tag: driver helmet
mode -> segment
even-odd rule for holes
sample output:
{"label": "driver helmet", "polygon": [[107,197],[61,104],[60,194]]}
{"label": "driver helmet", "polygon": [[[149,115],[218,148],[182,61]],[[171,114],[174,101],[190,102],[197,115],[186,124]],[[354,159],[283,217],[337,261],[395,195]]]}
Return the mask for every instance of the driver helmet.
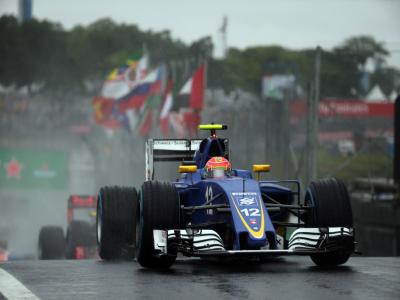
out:
{"label": "driver helmet", "polygon": [[206,165],[205,166],[205,172],[207,177],[210,178],[221,178],[225,177],[230,176],[231,172],[231,164],[226,158],[218,156],[217,157],[213,157],[207,161]]}

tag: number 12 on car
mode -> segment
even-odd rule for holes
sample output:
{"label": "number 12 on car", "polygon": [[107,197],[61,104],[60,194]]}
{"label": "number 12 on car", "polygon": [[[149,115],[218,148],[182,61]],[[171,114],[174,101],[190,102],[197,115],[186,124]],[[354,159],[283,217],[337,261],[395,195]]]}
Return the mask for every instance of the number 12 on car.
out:
{"label": "number 12 on car", "polygon": [[240,211],[243,215],[247,217],[249,216],[254,217],[261,216],[260,211],[260,209],[256,208],[243,208],[245,209],[241,209]]}

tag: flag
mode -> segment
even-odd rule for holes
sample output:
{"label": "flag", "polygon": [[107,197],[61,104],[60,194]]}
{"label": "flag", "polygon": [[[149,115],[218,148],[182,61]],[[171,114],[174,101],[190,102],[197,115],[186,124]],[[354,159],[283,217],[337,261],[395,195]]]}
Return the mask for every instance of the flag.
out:
{"label": "flag", "polygon": [[172,110],[177,111],[183,107],[190,107],[194,109],[203,109],[204,90],[204,86],[205,80],[204,81],[205,70],[205,66],[203,63],[186,82],[181,89],[174,102]]}
{"label": "flag", "polygon": [[189,108],[185,110],[182,110],[181,115],[182,113],[183,123],[184,125],[187,130],[187,135],[190,137],[195,137],[197,133],[198,127],[200,123],[201,119],[199,111],[191,108]]}
{"label": "flag", "polygon": [[128,129],[130,128],[130,121],[129,114],[121,113],[115,99],[122,97],[128,93],[142,80],[146,77],[148,65],[148,56],[141,51],[136,53],[120,66],[112,70],[108,75],[102,87],[100,95],[93,99],[92,103],[94,110],[94,119],[96,123],[110,129],[114,129],[124,127]]}
{"label": "flag", "polygon": [[143,106],[145,102],[150,96],[159,94],[161,92],[162,82],[162,70],[160,67],[155,70],[151,72],[142,80],[137,83],[136,87],[132,89],[129,93],[122,97],[117,99],[120,112],[124,112],[130,109],[139,109]]}
{"label": "flag", "polygon": [[137,132],[140,136],[145,137],[149,136],[150,133],[152,128],[152,123],[153,117],[152,119],[153,113],[153,109],[151,108],[149,108],[145,110],[142,116],[142,118],[138,126],[137,131]]}
{"label": "flag", "polygon": [[199,109],[200,111],[203,107],[204,94],[205,82],[204,78],[205,72],[205,64],[202,64],[192,77],[192,86],[190,100],[190,107],[194,109]]}
{"label": "flag", "polygon": [[169,115],[169,120],[171,125],[171,129],[173,130],[175,139],[176,138],[184,138],[186,137],[182,114],[177,112],[172,111]]}
{"label": "flag", "polygon": [[149,96],[146,100],[146,101],[141,110],[140,117],[137,128],[137,132],[140,136],[145,137],[149,135],[152,129],[153,120],[153,116],[160,106],[161,100],[161,91],[158,92],[160,93],[156,93],[149,95]]}
{"label": "flag", "polygon": [[94,119],[96,123],[110,129],[114,129],[122,127],[122,123],[118,119],[115,114],[115,100],[98,96],[94,98],[92,103],[94,110]]}
{"label": "flag", "polygon": [[[145,84],[148,85],[148,92],[143,101],[141,105],[140,110],[139,119],[136,131],[140,136],[144,137],[149,135],[152,129],[153,121],[153,117],[159,109],[161,105],[162,99],[162,91],[163,79],[165,70],[164,67],[159,67],[151,73],[149,75]],[[127,111],[138,108],[137,104],[136,99],[129,99],[127,105],[123,106],[123,110],[128,107]],[[129,104],[131,100],[133,104],[131,107]]]}
{"label": "flag", "polygon": [[122,97],[127,94],[146,76],[148,67],[148,55],[139,52],[135,54],[119,67],[112,70],[103,84],[101,94],[103,97],[110,98],[118,98]]}
{"label": "flag", "polygon": [[167,84],[167,86],[163,96],[163,100],[162,107],[160,111],[160,113],[159,126],[164,137],[168,137],[170,135],[169,128],[169,117],[171,109],[173,105],[173,81],[169,80]]}
{"label": "flag", "polygon": [[184,85],[179,93],[177,97],[176,105],[174,104],[175,109],[179,108],[178,110],[181,115],[181,121],[183,125],[186,130],[189,137],[195,136],[197,132],[197,128],[200,123],[200,112],[203,107],[205,81],[204,77],[205,73],[205,64],[202,64],[193,74],[189,79]]}

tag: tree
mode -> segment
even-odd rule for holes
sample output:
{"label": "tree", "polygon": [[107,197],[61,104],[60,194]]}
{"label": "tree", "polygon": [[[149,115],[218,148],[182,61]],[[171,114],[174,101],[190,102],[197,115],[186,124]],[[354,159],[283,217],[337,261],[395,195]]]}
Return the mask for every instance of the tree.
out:
{"label": "tree", "polygon": [[[186,81],[189,74],[204,59],[209,59],[207,81],[208,86],[212,88],[222,87],[226,92],[240,88],[260,95],[261,90],[261,80],[264,75],[285,74],[293,74],[296,78],[296,83],[305,89],[314,77],[314,67],[315,51],[311,49],[296,51],[277,46],[252,47],[243,50],[230,48],[226,59],[211,59],[213,45],[210,37],[204,37],[188,45],[179,40],[174,40],[168,30],[157,32],[140,30],[138,26],[130,24],[118,24],[110,19],[101,19],[85,27],[78,26],[67,32],[58,24],[45,21],[31,20],[20,24],[13,16],[1,16],[0,21],[0,83],[4,85],[30,86],[37,83],[48,90],[62,93],[73,90],[84,92],[86,83],[96,86],[100,84],[111,70],[125,62],[127,58],[145,47],[149,52],[153,66],[163,63],[173,66],[176,81]],[[365,62],[371,58],[378,62],[384,62],[388,52],[382,44],[367,36],[352,37],[332,51],[323,51],[321,63],[321,97],[354,97],[353,90],[359,91],[359,84]],[[389,79],[396,75],[396,71],[387,68],[372,76],[372,81],[379,83],[385,91],[393,89],[395,82]]]}
{"label": "tree", "polygon": [[0,83],[7,86],[15,83],[17,77],[22,67],[21,61],[22,51],[23,50],[22,45],[21,29],[16,18],[12,16],[2,16],[0,19],[0,41],[1,39],[0,48]]}
{"label": "tree", "polygon": [[385,61],[385,59],[390,53],[384,48],[383,44],[376,41],[373,37],[369,36],[360,36],[358,37],[353,37],[346,40],[343,45],[335,48],[334,53],[339,55],[346,56],[350,57],[358,66],[364,66],[368,58],[371,58],[377,61]]}
{"label": "tree", "polygon": [[394,68],[388,67],[386,68],[382,68],[378,69],[372,74],[371,79],[372,86],[377,85],[379,85],[385,95],[389,96],[392,92],[394,90],[398,93],[400,92],[399,87],[400,89],[400,71]]}

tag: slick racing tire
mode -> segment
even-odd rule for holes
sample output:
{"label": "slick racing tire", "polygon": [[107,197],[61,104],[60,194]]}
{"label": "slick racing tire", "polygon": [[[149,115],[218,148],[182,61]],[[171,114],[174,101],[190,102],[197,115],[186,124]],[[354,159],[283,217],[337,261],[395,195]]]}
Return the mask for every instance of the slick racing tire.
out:
{"label": "slick racing tire", "polygon": [[[305,198],[305,205],[314,207],[306,214],[305,224],[309,227],[353,227],[352,210],[349,195],[346,187],[343,182],[334,178],[329,179],[318,180],[311,183],[307,190]],[[320,254],[311,255],[311,259],[316,265],[323,266],[335,266],[343,264],[347,261],[354,250],[353,240],[351,243],[344,245],[342,250]]]}
{"label": "slick racing tire", "polygon": [[41,228],[39,235],[38,248],[38,258],[42,260],[59,259],[63,259],[65,256],[65,240],[63,231],[62,227],[54,226],[46,226]]}
{"label": "slick racing tire", "polygon": [[139,196],[139,206],[137,211],[136,224],[136,258],[140,265],[147,268],[164,269],[168,268],[175,262],[177,255],[177,245],[174,243],[167,243],[168,248],[167,254],[161,255],[155,251],[154,247],[153,230],[158,229],[164,230],[180,228],[180,204],[178,192],[173,184],[164,182],[152,181],[147,181],[142,186]]}
{"label": "slick racing tire", "polygon": [[134,258],[135,224],[135,219],[137,204],[137,192],[135,188],[121,187],[115,186],[113,187],[102,187],[98,194],[96,221],[96,236],[98,245],[99,255],[104,260],[126,259],[130,259]]}
{"label": "slick racing tire", "polygon": [[76,247],[91,247],[96,245],[95,231],[93,227],[88,223],[84,221],[72,221],[68,227],[67,231],[66,242],[66,259],[76,259]]}

